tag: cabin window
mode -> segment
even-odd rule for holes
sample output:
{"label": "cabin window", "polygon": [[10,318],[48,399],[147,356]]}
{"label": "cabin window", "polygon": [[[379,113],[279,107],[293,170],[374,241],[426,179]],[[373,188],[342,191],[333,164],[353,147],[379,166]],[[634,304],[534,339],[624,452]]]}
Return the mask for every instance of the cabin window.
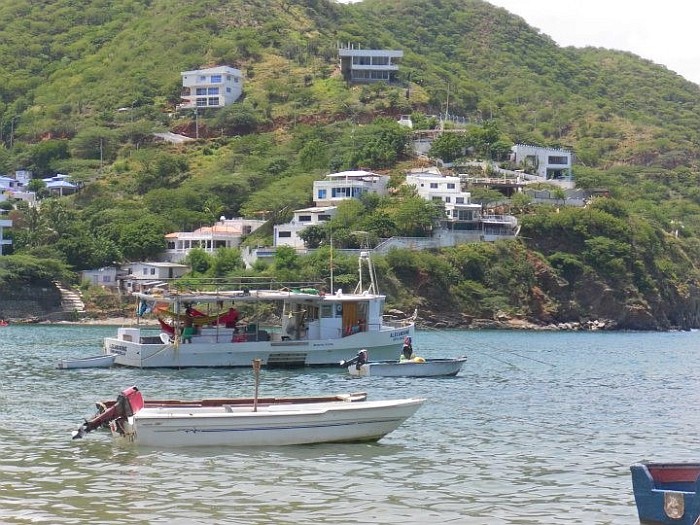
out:
{"label": "cabin window", "polygon": [[319,189],[318,192],[318,198],[321,199],[325,199],[327,194],[327,190],[325,189]]}

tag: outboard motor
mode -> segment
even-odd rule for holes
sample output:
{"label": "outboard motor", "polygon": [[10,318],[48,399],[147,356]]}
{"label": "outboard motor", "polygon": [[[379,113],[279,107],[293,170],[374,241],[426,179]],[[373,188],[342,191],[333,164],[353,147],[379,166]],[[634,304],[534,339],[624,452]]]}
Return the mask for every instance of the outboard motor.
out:
{"label": "outboard motor", "polygon": [[363,364],[368,363],[368,353],[366,349],[361,349],[358,353],[353,359],[346,361],[341,361],[340,366],[344,367],[348,367],[354,364],[357,370],[359,370]]}
{"label": "outboard motor", "polygon": [[116,401],[112,406],[101,412],[89,421],[87,420],[78,430],[73,432],[73,439],[79,439],[88,433],[115,420],[129,418],[144,407],[144,401],[141,393],[135,385],[121,392],[118,396]]}

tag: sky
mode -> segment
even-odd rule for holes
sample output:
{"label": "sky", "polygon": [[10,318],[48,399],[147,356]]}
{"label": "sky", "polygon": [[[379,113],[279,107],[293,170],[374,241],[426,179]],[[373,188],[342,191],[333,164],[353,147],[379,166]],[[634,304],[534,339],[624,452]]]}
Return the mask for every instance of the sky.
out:
{"label": "sky", "polygon": [[501,7],[522,18],[531,26],[550,37],[559,45],[581,47],[590,46],[631,52],[643,58],[664,66],[696,84],[700,84],[700,47],[697,42],[700,31],[700,1],[695,0],[487,0],[490,4]]}
{"label": "sky", "polygon": [[[664,66],[696,84],[700,84],[700,46],[697,39],[700,34],[700,0],[485,0],[490,4],[501,7],[522,18],[531,26],[550,37],[561,46],[585,47],[590,46],[631,52],[643,58]],[[359,0],[337,0],[345,3]]]}

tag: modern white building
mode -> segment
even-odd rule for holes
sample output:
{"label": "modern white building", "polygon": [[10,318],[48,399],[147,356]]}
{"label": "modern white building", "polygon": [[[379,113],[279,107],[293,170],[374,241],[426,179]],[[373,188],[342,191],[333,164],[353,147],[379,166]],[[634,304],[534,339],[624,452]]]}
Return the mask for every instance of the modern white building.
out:
{"label": "modern white building", "polygon": [[202,249],[208,253],[212,254],[219,248],[237,248],[244,237],[261,227],[267,221],[241,218],[226,219],[223,215],[214,225],[202,227],[190,232],[176,232],[165,235],[167,246],[163,259],[170,262],[179,262],[185,259],[191,249],[198,248]]}
{"label": "modern white building", "polygon": [[325,179],[313,182],[313,195],[314,201],[317,206],[328,206],[335,205],[344,200],[354,198],[358,198],[365,193],[375,193],[383,196],[388,194],[387,186],[390,179],[389,176],[381,175],[371,172],[360,170],[354,170],[335,173],[327,175]]}
{"label": "modern white building", "polygon": [[118,277],[119,269],[113,265],[109,267],[105,267],[94,269],[81,271],[81,276],[83,281],[88,281],[94,285],[102,286],[106,288],[117,288],[119,284]]}
{"label": "modern white building", "polygon": [[274,226],[274,246],[291,246],[298,249],[303,249],[305,246],[304,241],[299,237],[299,233],[306,228],[312,225],[321,225],[325,222],[329,221],[337,213],[337,206],[319,206],[303,209],[295,210],[293,218],[291,222]]}
{"label": "modern white building", "polygon": [[181,277],[191,269],[186,265],[167,262],[136,262],[125,264],[121,266],[121,272],[123,276],[118,277],[118,279],[123,279],[124,287],[128,292],[145,290],[157,286],[162,285],[169,280],[176,279]]}
{"label": "modern white building", "polygon": [[471,203],[471,193],[461,191],[460,177],[456,176],[446,176],[433,171],[408,172],[406,179],[406,184],[414,186],[419,196],[426,200],[443,202],[446,215],[450,220],[459,221],[477,221],[481,214],[481,205]]}
{"label": "modern white building", "polygon": [[63,174],[58,174],[52,177],[42,179],[46,185],[46,189],[55,195],[62,196],[74,193],[78,190],[78,185],[69,182],[70,176]]}
{"label": "modern white building", "polygon": [[512,148],[511,160],[516,163],[519,167],[526,168],[530,168],[536,170],[537,177],[543,180],[570,179],[572,175],[573,153],[568,150],[556,148],[546,148],[532,145],[520,144],[516,144]]}
{"label": "modern white building", "polygon": [[233,103],[242,95],[243,87],[243,77],[240,70],[225,65],[211,68],[181,72],[182,80],[181,103],[178,107],[179,109],[198,108],[220,108]]}
{"label": "modern white building", "polygon": [[440,229],[451,232],[478,233],[480,240],[492,240],[496,238],[509,237],[517,235],[518,222],[514,216],[489,214],[484,213],[481,204],[471,202],[471,193],[461,191],[460,176],[445,176],[436,170],[418,170],[407,173],[406,184],[414,186],[419,196],[426,200],[440,202],[444,207],[446,218],[441,222]]}
{"label": "modern white building", "polygon": [[399,69],[397,64],[397,60],[403,57],[403,50],[383,50],[361,49],[349,46],[339,48],[339,53],[341,72],[345,81],[355,83],[370,83],[383,81],[389,83],[393,82]]}

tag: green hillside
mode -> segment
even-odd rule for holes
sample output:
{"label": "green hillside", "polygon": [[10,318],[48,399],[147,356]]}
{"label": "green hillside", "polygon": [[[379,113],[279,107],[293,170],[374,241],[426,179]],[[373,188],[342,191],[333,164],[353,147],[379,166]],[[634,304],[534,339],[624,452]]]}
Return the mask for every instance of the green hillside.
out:
{"label": "green hillside", "polygon": [[[519,142],[570,148],[576,153],[575,177],[580,188],[606,189],[612,197],[585,209],[558,209],[514,201],[510,211],[521,216],[524,236],[518,241],[487,246],[469,245],[438,253],[396,254],[386,259],[387,287],[393,304],[404,309],[418,306],[439,316],[455,311],[454,323],[503,315],[546,324],[604,318],[621,327],[662,328],[700,326],[697,306],[700,200],[699,174],[700,88],[658,65],[630,54],[600,49],[561,48],[519,18],[479,0],[370,0],[348,5],[319,0],[190,1],[134,0],[121,2],[57,0],[39,3],[7,0],[0,5],[0,74],[0,174],[28,168],[37,178],[65,172],[85,185],[78,195],[55,200],[35,184],[44,200],[38,210],[17,202],[1,203],[13,220],[14,255],[0,259],[0,286],[18,272],[2,270],[17,256],[60,262],[75,270],[153,256],[163,248],[163,233],[210,224],[222,214],[269,218],[271,226],[247,243],[269,244],[272,223],[289,220],[292,210],[310,204],[312,181],[332,171],[362,167],[392,174],[394,197],[347,204],[333,226],[337,243],[350,247],[357,244],[352,231],[368,231],[373,238],[428,233],[435,210],[399,187],[405,168],[413,165],[406,132],[394,122],[399,114],[432,115],[448,111],[471,122],[465,143],[475,155],[500,161],[510,145]],[[239,68],[245,75],[244,99],[225,110],[177,113],[182,71],[223,64]],[[337,54],[338,43],[404,50],[399,85],[347,86],[340,77]],[[243,271],[237,254],[224,254],[212,261],[200,256],[199,273],[222,277]],[[302,265],[290,255],[270,267],[255,270],[272,273],[324,272],[321,262]],[[190,146],[169,146],[153,142],[152,132],[169,130],[201,137]]]}

